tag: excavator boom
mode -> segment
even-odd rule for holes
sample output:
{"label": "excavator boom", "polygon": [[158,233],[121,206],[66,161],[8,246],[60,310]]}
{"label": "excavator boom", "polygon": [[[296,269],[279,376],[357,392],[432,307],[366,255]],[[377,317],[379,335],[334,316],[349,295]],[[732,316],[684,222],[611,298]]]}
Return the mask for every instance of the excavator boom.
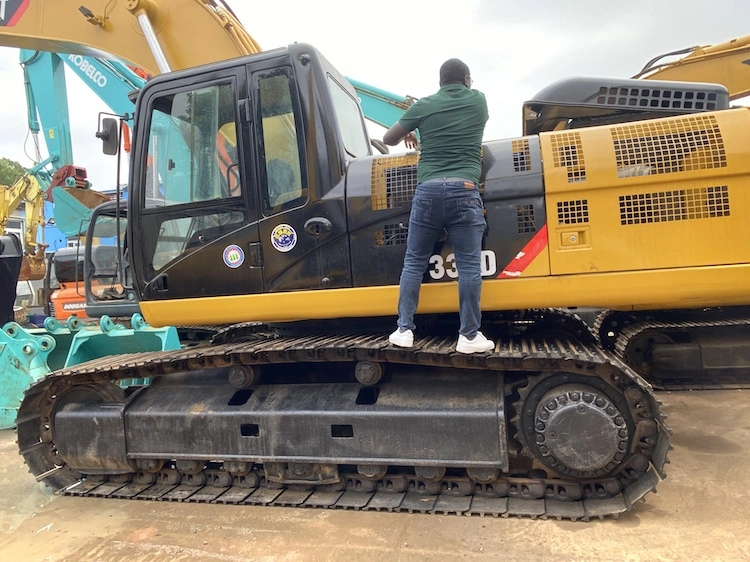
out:
{"label": "excavator boom", "polygon": [[[154,75],[162,72],[164,62],[172,69],[184,68],[227,58],[260,52],[260,48],[231,13],[212,0],[130,0],[126,2],[112,2],[108,0],[85,0],[85,4],[53,0],[17,1],[3,2],[5,17],[0,19],[0,43],[9,47],[109,58],[113,56],[129,62]],[[195,40],[184,40],[188,30],[195,29],[197,24],[200,28],[200,37]],[[149,42],[153,40],[157,42],[163,54],[163,61],[153,54]],[[207,18],[216,25],[201,25]]]}
{"label": "excavator boom", "polygon": [[[750,94],[750,36],[745,36],[715,45],[694,47],[661,55],[651,60],[633,77],[644,79],[695,82],[708,82],[722,84],[728,89],[731,101]],[[685,56],[673,62],[659,62],[667,57],[685,55]]]}

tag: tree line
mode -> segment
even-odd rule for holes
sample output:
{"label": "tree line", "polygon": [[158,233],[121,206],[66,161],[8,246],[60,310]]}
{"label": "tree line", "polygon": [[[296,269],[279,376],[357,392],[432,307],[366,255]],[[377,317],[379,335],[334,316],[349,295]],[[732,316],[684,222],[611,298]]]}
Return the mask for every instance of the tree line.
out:
{"label": "tree line", "polygon": [[22,177],[26,170],[20,163],[7,158],[0,158],[0,185],[9,186],[13,185],[16,181]]}

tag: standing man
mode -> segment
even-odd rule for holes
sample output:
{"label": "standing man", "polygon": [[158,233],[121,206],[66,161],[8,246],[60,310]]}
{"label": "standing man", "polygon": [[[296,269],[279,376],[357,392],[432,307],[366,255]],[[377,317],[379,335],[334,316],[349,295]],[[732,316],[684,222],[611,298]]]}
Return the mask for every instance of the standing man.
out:
{"label": "standing man", "polygon": [[494,349],[494,344],[479,331],[481,323],[480,299],[481,293],[481,243],[486,224],[483,211],[483,204],[478,188],[481,171],[481,145],[488,112],[484,93],[471,89],[472,81],[468,66],[458,59],[449,59],[440,67],[440,90],[433,95],[417,100],[384,135],[383,143],[394,146],[403,140],[409,149],[418,146],[414,130],[419,129],[422,144],[418,168],[418,185],[412,204],[408,231],[407,246],[400,282],[398,329],[389,336],[389,342],[400,347],[413,347],[415,325],[413,318],[417,308],[421,283],[437,239],[446,230],[454,251],[458,275],[460,328],[456,351],[462,353],[485,352]]}

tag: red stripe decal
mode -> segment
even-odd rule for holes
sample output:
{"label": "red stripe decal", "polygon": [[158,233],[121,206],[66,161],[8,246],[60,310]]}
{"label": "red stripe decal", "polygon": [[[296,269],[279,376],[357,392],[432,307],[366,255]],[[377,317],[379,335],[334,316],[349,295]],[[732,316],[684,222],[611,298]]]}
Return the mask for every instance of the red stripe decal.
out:
{"label": "red stripe decal", "polygon": [[526,245],[506,266],[496,278],[512,278],[519,277],[528,266],[548,245],[547,228],[546,223]]}
{"label": "red stripe decal", "polygon": [[23,14],[29,6],[30,0],[23,0],[19,6],[11,17],[4,26],[11,27],[16,25],[20,19]]}

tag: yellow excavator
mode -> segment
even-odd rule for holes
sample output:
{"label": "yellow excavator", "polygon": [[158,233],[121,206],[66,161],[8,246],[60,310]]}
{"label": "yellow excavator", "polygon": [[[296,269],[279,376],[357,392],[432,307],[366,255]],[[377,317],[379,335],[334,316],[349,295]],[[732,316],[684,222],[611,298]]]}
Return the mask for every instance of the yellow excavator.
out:
{"label": "yellow excavator", "polygon": [[[708,327],[740,326],[746,304],[750,254],[733,240],[746,238],[750,224],[741,217],[750,169],[747,109],[729,109],[729,90],[716,84],[627,80],[583,81],[578,87],[595,111],[596,126],[557,128],[484,144],[482,186],[488,223],[483,252],[485,331],[498,341],[492,352],[470,356],[455,353],[457,296],[453,253],[447,240],[439,241],[425,277],[414,349],[390,347],[386,335],[393,324],[409,206],[416,184],[417,154],[374,154],[354,88],[312,45],[300,44],[154,76],[139,93],[134,119],[127,232],[127,267],[145,319],[152,325],[201,323],[224,326],[209,345],[174,351],[112,356],[55,372],[28,389],[17,419],[19,449],[37,479],[72,495],[207,502],[589,519],[627,511],[665,476],[670,431],[652,386],[563,306],[703,316],[721,307],[721,319]],[[143,68],[166,70],[179,50],[170,25],[192,9],[225,14],[213,1],[152,1],[77,7],[58,1],[30,3],[14,17],[16,35],[0,32],[0,42],[39,49],[39,35],[70,52],[100,47]],[[134,31],[133,42],[154,48],[150,66],[107,39],[116,30]],[[118,123],[107,121],[101,134],[107,153],[116,150]],[[150,378],[150,386],[125,392],[118,383],[131,378]],[[58,24],[80,16],[88,33]],[[236,141],[235,151],[219,150],[229,130]],[[742,339],[729,340],[742,354]]]}
{"label": "yellow excavator", "polygon": [[1,197],[0,202],[0,233],[5,233],[7,223],[12,211],[23,205],[26,219],[26,227],[24,231],[24,257],[18,279],[27,280],[38,280],[44,277],[46,270],[44,250],[44,245],[37,242],[37,232],[39,225],[43,223],[43,201],[44,193],[43,189],[34,175],[26,174],[10,187],[0,186]]}
{"label": "yellow excavator", "polygon": [[[16,283],[20,280],[34,280],[44,278],[46,270],[45,245],[37,242],[37,228],[43,221],[43,190],[37,179],[32,175],[24,175],[11,186],[0,185],[0,284],[3,288],[0,292],[0,323],[4,324],[15,320],[17,310],[14,306],[16,295]],[[22,245],[18,237],[6,230],[11,214],[22,204],[24,208],[26,220]]]}

